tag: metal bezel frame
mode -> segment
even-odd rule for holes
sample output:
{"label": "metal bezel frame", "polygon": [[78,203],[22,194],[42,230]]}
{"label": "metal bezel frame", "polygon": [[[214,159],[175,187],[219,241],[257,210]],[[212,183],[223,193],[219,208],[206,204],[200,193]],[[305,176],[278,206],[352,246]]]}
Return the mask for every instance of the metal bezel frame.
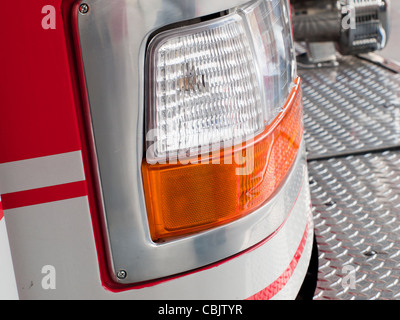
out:
{"label": "metal bezel frame", "polygon": [[[240,5],[246,4],[248,0],[193,0],[197,12],[188,13],[184,12],[178,17],[167,16],[160,22],[150,18],[151,12],[144,12],[136,1],[116,0],[112,2],[105,0],[90,0],[85,2],[91,9],[85,14],[77,14],[77,23],[88,96],[94,147],[96,151],[98,182],[100,186],[108,248],[113,281],[128,284],[152,280],[195,269],[231,256],[256,244],[275,231],[283,222],[293,206],[306,171],[305,155],[303,143],[291,172],[278,193],[263,207],[249,215],[229,224],[191,236],[158,244],[152,242],[148,228],[141,173],[144,135],[144,87],[145,79],[144,66],[146,47],[149,36],[154,30],[167,24],[200,17]],[[162,3],[176,4],[186,0],[169,0]],[[125,277],[119,279],[117,275],[120,270],[126,271]],[[152,10],[159,11],[161,6],[154,5]]]}

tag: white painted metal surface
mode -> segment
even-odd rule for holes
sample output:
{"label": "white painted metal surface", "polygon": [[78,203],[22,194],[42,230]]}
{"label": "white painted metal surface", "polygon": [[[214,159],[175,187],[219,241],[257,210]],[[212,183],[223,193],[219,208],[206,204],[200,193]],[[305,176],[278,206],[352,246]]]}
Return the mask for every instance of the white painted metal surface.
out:
{"label": "white painted metal surface", "polygon": [[[0,213],[0,300],[11,300],[18,299],[18,294],[16,285],[13,265],[11,255],[8,238],[5,220],[3,216],[2,218]],[[0,205],[0,211],[2,210],[1,207],[1,202]]]}

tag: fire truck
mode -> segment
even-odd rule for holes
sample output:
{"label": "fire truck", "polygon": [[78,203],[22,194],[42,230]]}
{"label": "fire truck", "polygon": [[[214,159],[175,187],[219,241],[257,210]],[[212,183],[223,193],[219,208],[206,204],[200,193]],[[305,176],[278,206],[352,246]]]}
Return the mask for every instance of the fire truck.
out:
{"label": "fire truck", "polygon": [[[373,176],[372,164],[359,166],[358,174],[343,174],[344,162],[361,164],[384,156],[398,145],[398,88],[384,88],[384,83],[398,84],[398,64],[378,58],[373,52],[384,48],[389,38],[389,0],[78,0],[17,0],[6,3],[2,21],[2,74],[0,103],[0,299],[212,299],[280,299],[349,297],[365,294],[364,259],[383,264],[379,257],[390,249],[383,245],[396,231],[381,233],[387,223],[370,219],[375,211],[384,210],[383,219],[391,217],[390,205],[398,211],[395,193],[385,193],[391,204],[366,206],[357,211],[359,190],[364,199],[374,197],[361,178],[365,171]],[[354,273],[354,281],[345,286],[342,280]],[[387,122],[375,124],[374,112]],[[391,174],[390,169],[381,169],[375,175]],[[390,153],[393,164],[400,159]],[[387,270],[387,280],[396,272]],[[368,221],[366,225],[358,226],[357,221]],[[371,233],[368,223],[378,228]],[[389,254],[392,262],[398,251]],[[369,116],[358,116],[367,109]],[[381,290],[377,298],[388,293]]]}

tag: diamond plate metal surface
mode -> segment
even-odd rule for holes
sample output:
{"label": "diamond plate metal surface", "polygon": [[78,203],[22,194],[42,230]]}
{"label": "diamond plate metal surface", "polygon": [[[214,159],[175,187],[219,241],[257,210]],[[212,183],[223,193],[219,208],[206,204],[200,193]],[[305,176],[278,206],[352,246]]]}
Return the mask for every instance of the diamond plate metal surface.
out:
{"label": "diamond plate metal surface", "polygon": [[[352,156],[342,159],[333,159],[322,161],[310,161],[309,166],[310,184],[312,197],[315,231],[319,252],[319,273],[315,299],[391,299],[400,298],[400,152],[392,152],[388,151],[383,153]],[[355,287],[350,288],[351,283],[344,278],[351,275],[344,266],[349,266],[354,268]]]}
{"label": "diamond plate metal surface", "polygon": [[299,74],[303,80],[305,119],[305,134],[309,159],[349,154],[360,152],[380,149],[391,148],[400,144],[400,75],[389,71],[379,66],[355,57],[339,57],[339,66],[334,68],[306,69],[299,69]]}
{"label": "diamond plate metal surface", "polygon": [[333,299],[351,300],[368,299],[400,299],[400,149],[400,76],[381,67],[353,57],[340,59],[340,66],[335,68],[303,70],[299,72],[303,79],[306,139],[309,160],[308,165],[316,237],[318,248],[318,279],[314,299],[318,300]]}

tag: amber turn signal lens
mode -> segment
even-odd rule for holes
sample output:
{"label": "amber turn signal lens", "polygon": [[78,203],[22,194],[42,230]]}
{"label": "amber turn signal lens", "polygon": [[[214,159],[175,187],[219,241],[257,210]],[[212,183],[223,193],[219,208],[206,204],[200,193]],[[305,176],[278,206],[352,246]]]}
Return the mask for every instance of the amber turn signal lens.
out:
{"label": "amber turn signal lens", "polygon": [[172,237],[185,235],[219,226],[240,218],[254,211],[264,204],[278,190],[294,163],[302,139],[303,129],[303,119],[302,96],[299,77],[298,78],[286,105],[271,124],[267,126],[263,132],[250,141],[246,142],[242,145],[220,151],[217,159],[215,154],[209,154],[205,162],[204,155],[199,159],[191,159],[190,164],[149,164],[143,159],[142,170],[148,218],[151,236],[153,241]]}

